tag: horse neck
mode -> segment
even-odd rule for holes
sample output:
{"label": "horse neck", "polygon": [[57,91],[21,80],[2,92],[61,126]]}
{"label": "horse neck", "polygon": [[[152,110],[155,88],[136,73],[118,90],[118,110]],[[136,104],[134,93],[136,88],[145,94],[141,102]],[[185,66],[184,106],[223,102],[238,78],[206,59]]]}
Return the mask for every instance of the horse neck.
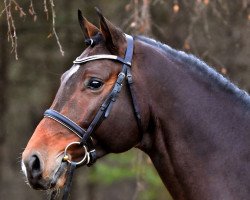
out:
{"label": "horse neck", "polygon": [[[148,154],[162,179],[165,184],[175,199],[243,199],[249,197],[250,187],[249,135],[250,125],[250,112],[242,104],[234,95],[211,85],[202,79],[201,75],[190,72],[188,67],[172,58],[164,52],[157,50],[149,45],[141,43],[135,50],[139,58],[135,62],[137,66],[137,71],[140,75],[141,87],[141,94],[143,98],[141,102],[148,112],[145,116],[147,123],[147,130],[143,137],[141,143],[137,146]],[[236,177],[241,173],[241,177]],[[244,161],[241,156],[246,158]]]}

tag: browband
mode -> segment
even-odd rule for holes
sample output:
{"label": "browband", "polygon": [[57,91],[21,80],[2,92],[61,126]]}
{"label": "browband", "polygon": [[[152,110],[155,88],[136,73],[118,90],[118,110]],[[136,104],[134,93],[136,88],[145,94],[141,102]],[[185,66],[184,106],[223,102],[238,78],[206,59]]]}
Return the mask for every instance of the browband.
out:
{"label": "browband", "polygon": [[75,61],[72,62],[75,64],[82,64],[90,61],[103,59],[107,59],[116,61],[120,62],[129,66],[131,66],[131,62],[129,61],[124,61],[126,60],[118,56],[106,54],[98,54],[100,55],[95,55],[82,58],[77,57]]}

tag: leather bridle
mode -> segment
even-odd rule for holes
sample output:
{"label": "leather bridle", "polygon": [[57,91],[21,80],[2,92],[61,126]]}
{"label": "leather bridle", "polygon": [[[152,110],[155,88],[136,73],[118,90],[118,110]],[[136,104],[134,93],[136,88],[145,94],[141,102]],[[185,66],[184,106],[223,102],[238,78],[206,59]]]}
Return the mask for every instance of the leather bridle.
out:
{"label": "leather bridle", "polygon": [[[142,131],[141,117],[138,105],[133,90],[133,81],[131,71],[131,65],[132,61],[134,44],[132,36],[126,34],[127,46],[125,55],[124,59],[115,55],[103,54],[90,56],[83,58],[78,58],[72,63],[77,64],[83,64],[90,61],[106,59],[107,60],[111,60],[122,63],[122,69],[119,74],[111,92],[107,96],[105,100],[102,104],[91,123],[90,124],[87,129],[81,127],[73,121],[64,115],[52,109],[45,110],[44,117],[50,118],[56,121],[74,133],[80,138],[80,142],[73,142],[68,145],[65,149],[65,153],[63,161],[67,161],[70,165],[70,170],[71,175],[70,179],[72,179],[74,168],[75,170],[76,165],[83,164],[91,165],[95,162],[96,158],[96,153],[91,142],[91,135],[97,127],[104,119],[108,117],[113,105],[116,100],[121,89],[124,81],[126,79],[128,84],[134,110],[139,130]],[[75,144],[80,145],[84,148],[85,154],[83,159],[79,162],[74,162],[69,160],[69,156],[67,155],[67,151],[70,146]],[[64,195],[63,199],[67,199],[69,191],[67,191],[63,193]],[[71,180],[66,183],[67,190],[70,188]]]}

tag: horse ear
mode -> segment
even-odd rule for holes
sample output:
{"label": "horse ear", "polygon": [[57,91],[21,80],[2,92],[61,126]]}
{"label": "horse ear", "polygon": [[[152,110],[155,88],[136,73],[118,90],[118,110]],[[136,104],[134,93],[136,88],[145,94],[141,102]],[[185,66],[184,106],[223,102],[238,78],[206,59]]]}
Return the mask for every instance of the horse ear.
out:
{"label": "horse ear", "polygon": [[105,42],[108,49],[113,53],[123,54],[124,49],[122,48],[124,47],[126,43],[126,39],[124,33],[117,27],[113,25],[110,21],[105,18],[97,7],[95,7],[95,11],[96,10],[100,20],[100,29],[102,34],[105,39]]}
{"label": "horse ear", "polygon": [[79,23],[84,35],[85,39],[88,39],[94,36],[98,33],[100,32],[100,30],[86,19],[86,18],[82,16],[82,14],[81,10],[78,9],[78,17]]}

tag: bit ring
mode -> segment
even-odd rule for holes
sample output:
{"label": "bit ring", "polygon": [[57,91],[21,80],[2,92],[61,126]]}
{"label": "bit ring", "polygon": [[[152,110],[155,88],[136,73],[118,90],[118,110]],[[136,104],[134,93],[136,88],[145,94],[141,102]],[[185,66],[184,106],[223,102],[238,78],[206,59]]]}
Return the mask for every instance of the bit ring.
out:
{"label": "bit ring", "polygon": [[88,164],[90,160],[90,156],[88,150],[87,152],[87,148],[84,144],[82,147],[84,148],[84,156],[80,161],[76,162],[73,161],[69,159],[69,157],[67,153],[67,152],[69,148],[70,147],[74,145],[79,145],[82,143],[78,142],[72,142],[70,143],[66,146],[66,147],[64,151],[64,154],[63,161],[67,161],[69,163],[75,163],[76,165],[80,165],[85,161],[87,160],[86,164]]}

